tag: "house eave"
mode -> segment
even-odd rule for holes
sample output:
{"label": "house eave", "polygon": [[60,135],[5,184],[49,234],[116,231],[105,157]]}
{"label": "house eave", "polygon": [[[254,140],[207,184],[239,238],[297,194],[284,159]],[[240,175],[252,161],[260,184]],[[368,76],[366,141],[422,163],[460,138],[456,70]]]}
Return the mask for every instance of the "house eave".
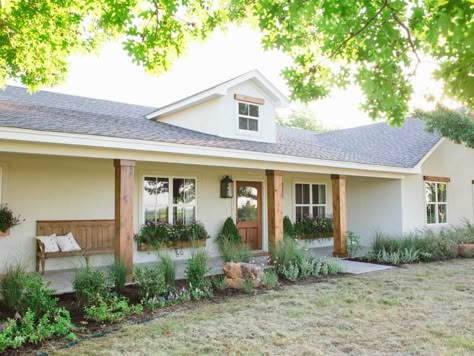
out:
{"label": "house eave", "polygon": [[[385,176],[402,179],[405,175],[421,174],[421,167],[409,168],[375,165],[351,162],[325,160],[260,152],[238,150],[205,146],[198,146],[161,142],[112,137],[42,131],[4,127],[0,127],[0,141],[9,142],[31,143],[37,146],[42,144],[59,145],[70,147],[78,147],[119,150],[120,155],[115,154],[113,158],[130,158],[125,152],[133,152],[137,154],[145,152],[183,155],[199,157],[222,158],[232,160],[242,160],[256,162],[265,162],[261,167],[270,169],[274,164],[285,165],[288,170],[293,170],[291,166],[306,167],[311,171],[310,167],[324,167],[335,169],[353,170],[355,176],[357,171],[373,172],[375,177],[380,175]],[[32,150],[22,149],[20,153],[40,153],[40,150],[32,148]],[[94,154],[94,158],[111,158],[110,154],[102,156]],[[15,152],[12,150],[0,145],[0,151]],[[85,153],[83,157],[90,157]]]}

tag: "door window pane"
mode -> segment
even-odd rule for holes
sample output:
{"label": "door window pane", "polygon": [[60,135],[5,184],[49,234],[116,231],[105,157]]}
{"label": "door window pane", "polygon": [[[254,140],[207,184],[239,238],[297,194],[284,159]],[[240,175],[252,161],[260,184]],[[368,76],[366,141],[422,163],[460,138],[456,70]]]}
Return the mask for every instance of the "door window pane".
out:
{"label": "door window pane", "polygon": [[257,188],[250,186],[243,186],[238,188],[237,207],[237,211],[238,221],[257,221],[258,215],[258,192]]}

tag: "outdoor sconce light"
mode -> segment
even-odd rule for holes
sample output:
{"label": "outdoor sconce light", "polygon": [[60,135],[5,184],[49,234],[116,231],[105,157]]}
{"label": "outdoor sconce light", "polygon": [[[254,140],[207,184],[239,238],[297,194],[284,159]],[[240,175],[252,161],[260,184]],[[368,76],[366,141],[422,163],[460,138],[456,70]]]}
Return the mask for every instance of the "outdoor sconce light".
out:
{"label": "outdoor sconce light", "polygon": [[234,184],[233,180],[227,175],[221,180],[220,184],[220,188],[221,194],[220,193],[221,198],[233,198]]}

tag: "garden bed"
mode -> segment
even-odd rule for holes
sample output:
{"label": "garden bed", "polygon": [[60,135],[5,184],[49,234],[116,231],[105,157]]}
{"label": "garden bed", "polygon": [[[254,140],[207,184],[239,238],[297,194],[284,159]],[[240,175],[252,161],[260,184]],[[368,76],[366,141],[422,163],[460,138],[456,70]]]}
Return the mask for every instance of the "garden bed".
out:
{"label": "garden bed", "polygon": [[[273,288],[256,288],[249,292],[238,289],[227,288],[214,290],[214,296],[210,298],[171,305],[153,310],[144,310],[141,314],[129,317],[125,320],[117,323],[102,323],[86,319],[83,306],[77,299],[75,293],[67,293],[56,296],[59,298],[58,307],[64,307],[70,312],[71,320],[78,328],[76,332],[77,337],[77,341],[67,342],[64,338],[56,337],[50,339],[44,343],[36,344],[27,343],[18,349],[9,349],[3,352],[2,355],[17,355],[32,354],[41,350],[46,343],[56,348],[66,347],[85,339],[97,337],[108,333],[117,330],[124,325],[131,324],[137,324],[146,321],[181,310],[194,309],[210,303],[224,303],[231,298],[239,298],[262,294],[264,294],[269,290],[282,290],[288,287],[299,285],[305,285],[313,283],[320,283],[333,278],[341,278],[344,274],[319,277],[306,277],[293,282],[285,279],[281,279],[278,286]],[[123,296],[126,297],[131,304],[140,304],[140,298],[136,285],[128,285],[119,293]],[[187,281],[183,279],[176,281],[176,288],[187,287]],[[0,316],[10,316],[5,310],[0,308]]]}

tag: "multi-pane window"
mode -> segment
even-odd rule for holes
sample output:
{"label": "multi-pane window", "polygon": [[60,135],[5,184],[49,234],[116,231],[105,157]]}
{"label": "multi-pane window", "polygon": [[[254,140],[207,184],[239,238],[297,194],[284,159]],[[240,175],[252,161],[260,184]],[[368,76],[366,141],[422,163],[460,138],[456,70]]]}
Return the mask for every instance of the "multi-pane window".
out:
{"label": "multi-pane window", "polygon": [[447,223],[447,183],[435,182],[425,182],[426,206],[426,218],[428,224],[438,224]]}
{"label": "multi-pane window", "polygon": [[148,176],[144,178],[144,216],[145,222],[167,222],[172,224],[179,223],[190,224],[196,217],[196,183],[195,179],[185,178],[179,178],[157,177]]}
{"label": "multi-pane window", "polygon": [[238,109],[239,129],[244,130],[257,132],[258,130],[259,106],[251,104],[239,102],[238,105]]}
{"label": "multi-pane window", "polygon": [[295,184],[295,200],[296,220],[299,220],[307,216],[320,217],[324,217],[326,214],[327,203],[326,202],[326,185],[322,184],[301,184],[297,183],[299,184]]}

